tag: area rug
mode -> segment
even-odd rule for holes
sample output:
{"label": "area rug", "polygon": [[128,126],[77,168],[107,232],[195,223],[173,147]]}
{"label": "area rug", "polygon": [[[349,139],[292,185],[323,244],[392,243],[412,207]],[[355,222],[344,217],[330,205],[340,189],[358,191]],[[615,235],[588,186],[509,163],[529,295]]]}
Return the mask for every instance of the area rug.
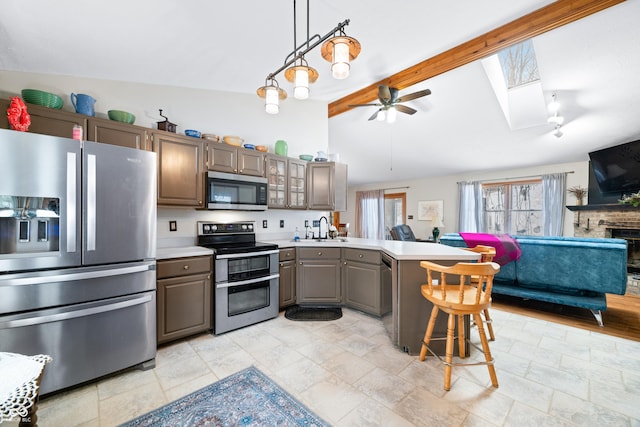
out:
{"label": "area rug", "polygon": [[342,311],[340,307],[311,307],[295,305],[286,308],[285,313],[285,318],[295,321],[329,321],[336,320],[342,317]]}
{"label": "area rug", "polygon": [[202,426],[330,426],[256,368],[252,366],[184,397],[119,426],[122,427],[145,426],[169,426],[173,427]]}

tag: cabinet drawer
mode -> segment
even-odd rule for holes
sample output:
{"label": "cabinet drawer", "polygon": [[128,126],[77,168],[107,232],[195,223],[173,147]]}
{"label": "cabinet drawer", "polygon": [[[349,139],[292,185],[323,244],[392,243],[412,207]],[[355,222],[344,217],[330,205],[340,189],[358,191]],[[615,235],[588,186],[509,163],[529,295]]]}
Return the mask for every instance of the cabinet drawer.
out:
{"label": "cabinet drawer", "polygon": [[295,248],[284,248],[279,250],[279,260],[282,261],[294,260],[295,258]]}
{"label": "cabinet drawer", "polygon": [[303,259],[339,259],[341,256],[341,249],[339,248],[322,247],[314,248],[310,248],[298,248],[298,258]]}
{"label": "cabinet drawer", "polygon": [[348,248],[344,248],[344,256],[345,260],[350,261],[355,261],[373,264],[381,264],[381,256],[379,251]]}
{"label": "cabinet drawer", "polygon": [[209,273],[211,270],[211,256],[204,256],[202,257],[192,257],[178,258],[167,260],[163,260],[157,261],[157,279],[190,275],[200,273]]}

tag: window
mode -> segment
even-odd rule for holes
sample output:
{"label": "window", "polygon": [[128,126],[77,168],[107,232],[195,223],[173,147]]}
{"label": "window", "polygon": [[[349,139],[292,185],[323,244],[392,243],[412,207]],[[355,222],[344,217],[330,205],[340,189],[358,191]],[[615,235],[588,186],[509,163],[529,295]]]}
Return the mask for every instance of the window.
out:
{"label": "window", "polygon": [[406,223],[406,193],[395,193],[393,194],[385,194],[384,197],[385,200],[384,205],[385,231],[385,240],[391,240],[390,230],[395,225]]}
{"label": "window", "polygon": [[515,182],[483,184],[482,188],[483,196],[484,232],[494,234],[508,233],[514,235],[543,235],[542,204],[542,183],[540,179]]}

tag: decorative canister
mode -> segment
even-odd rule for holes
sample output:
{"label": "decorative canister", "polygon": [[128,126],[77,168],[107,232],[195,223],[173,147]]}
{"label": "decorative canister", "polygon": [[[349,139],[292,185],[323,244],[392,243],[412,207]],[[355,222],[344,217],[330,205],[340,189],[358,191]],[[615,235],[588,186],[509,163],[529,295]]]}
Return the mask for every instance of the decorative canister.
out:
{"label": "decorative canister", "polygon": [[282,156],[287,156],[288,154],[288,146],[285,140],[278,140],[275,145],[275,153]]}

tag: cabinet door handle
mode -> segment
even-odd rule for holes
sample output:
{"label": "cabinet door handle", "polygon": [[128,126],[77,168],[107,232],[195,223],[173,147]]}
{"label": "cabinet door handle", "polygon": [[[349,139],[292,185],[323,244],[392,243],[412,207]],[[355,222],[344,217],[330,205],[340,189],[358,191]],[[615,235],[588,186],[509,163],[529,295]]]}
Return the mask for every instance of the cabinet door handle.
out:
{"label": "cabinet door handle", "polygon": [[321,256],[322,254],[322,253],[320,250],[318,253],[318,256]]}
{"label": "cabinet door handle", "polygon": [[299,262],[300,265],[303,265],[303,262]]}
{"label": "cabinet door handle", "polygon": [[347,262],[345,260],[344,265],[347,265]]}
{"label": "cabinet door handle", "polygon": [[184,270],[188,270],[189,269],[189,265],[184,265],[183,268]]}
{"label": "cabinet door handle", "polygon": [[364,255],[363,254],[359,254],[359,258],[363,258]]}

